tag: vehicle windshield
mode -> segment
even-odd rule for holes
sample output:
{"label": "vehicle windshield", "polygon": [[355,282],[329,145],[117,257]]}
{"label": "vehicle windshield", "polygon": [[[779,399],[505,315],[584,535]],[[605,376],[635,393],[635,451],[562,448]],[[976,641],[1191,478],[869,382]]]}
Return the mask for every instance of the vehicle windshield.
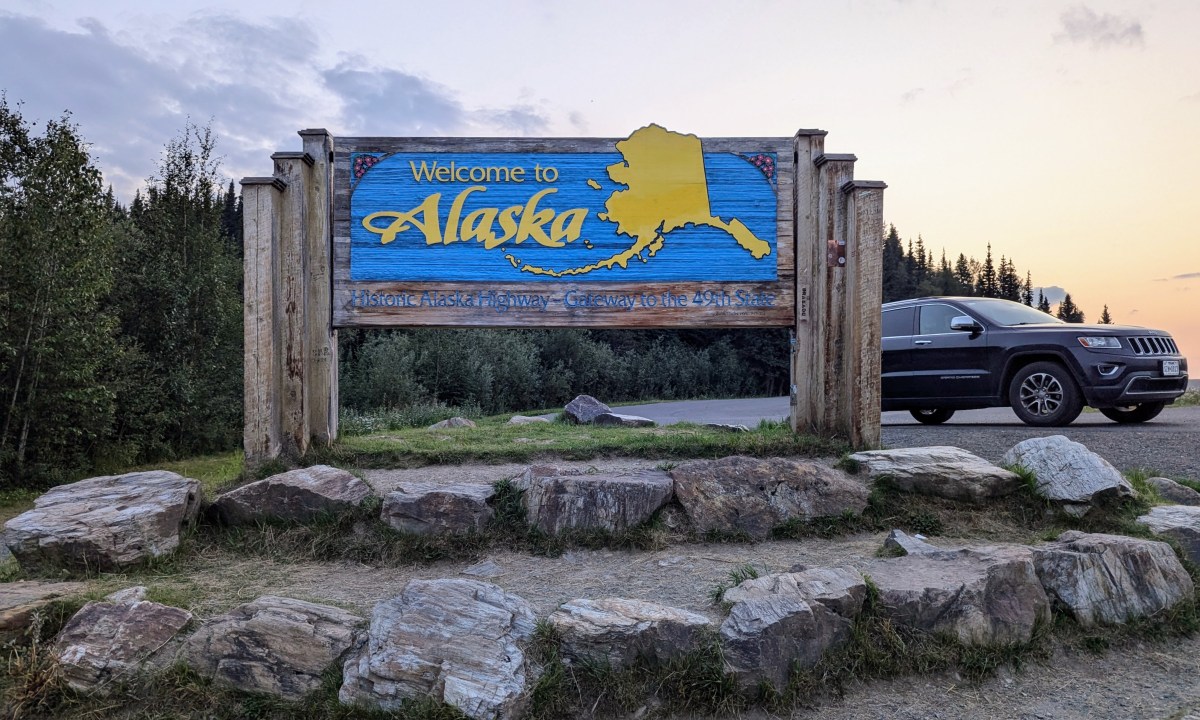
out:
{"label": "vehicle windshield", "polygon": [[1047,323],[1063,324],[1065,322],[1034,308],[1018,303],[1000,299],[982,298],[960,301],[966,306],[986,319],[995,324],[1003,326],[1010,326]]}

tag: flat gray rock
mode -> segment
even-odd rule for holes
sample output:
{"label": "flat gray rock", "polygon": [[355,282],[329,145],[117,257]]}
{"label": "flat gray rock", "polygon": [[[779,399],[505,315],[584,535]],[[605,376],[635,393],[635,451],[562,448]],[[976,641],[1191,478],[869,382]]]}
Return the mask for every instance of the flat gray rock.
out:
{"label": "flat gray rock", "polygon": [[1153,533],[1176,541],[1190,562],[1200,566],[1200,507],[1181,505],[1154,506],[1149,513],[1138,518],[1137,522],[1149,528]]}
{"label": "flat gray rock", "polygon": [[897,555],[908,555],[941,552],[943,549],[928,543],[919,537],[910,536],[898,529],[893,529],[884,542],[884,548],[891,551]]}
{"label": "flat gray rock", "polygon": [[1033,548],[1037,573],[1049,596],[1070,612],[1079,624],[1086,627],[1102,624],[1121,624],[1136,618],[1151,616],[1195,595],[1193,582],[1173,551],[1166,543],[1121,536],[1067,531],[1055,541]]}
{"label": "flat gray rock", "polygon": [[508,420],[506,424],[513,425],[544,424],[548,424],[551,422],[548,418],[537,416],[532,416],[514,415]]}
{"label": "flat gray rock", "polygon": [[306,522],[322,515],[348,512],[358,507],[372,492],[367,483],[345,470],[323,465],[316,465],[286,472],[244,485],[218,496],[213,504],[212,510],[222,522],[229,524],[250,524],[264,520],[278,520],[294,522]]}
{"label": "flat gray rock", "polygon": [[178,546],[182,532],[196,520],[202,500],[200,482],[166,471],[146,471],[114,476],[96,477],[56,487],[36,499],[35,508],[7,521],[2,539],[24,569],[36,571],[64,569],[79,571],[110,571],[131,566],[174,552]]}
{"label": "flat gray rock", "polygon": [[657,471],[645,471],[630,475],[585,474],[574,472],[567,474],[552,466],[533,466],[512,483],[524,493],[522,499],[529,522],[548,534],[556,534],[569,529],[620,532],[645,522],[671,499],[673,484],[670,475]]}
{"label": "flat gray rock", "polygon": [[192,614],[185,610],[142,600],[128,602],[90,602],[72,617],[54,641],[53,650],[68,684],[77,690],[104,694],[113,689],[114,684],[139,672],[155,654],[177,635],[192,618]]}
{"label": "flat gray rock", "polygon": [[850,455],[850,459],[859,463],[873,481],[884,480],[902,491],[979,504],[983,504],[992,499],[1012,494],[1022,486],[1020,477],[962,449],[946,446],[923,447],[860,452]]}
{"label": "flat gray rock", "polygon": [[549,616],[548,622],[557,629],[562,639],[562,652],[568,657],[618,668],[629,667],[640,659],[662,663],[700,650],[704,637],[703,631],[712,627],[712,623],[703,615],[646,601],[618,598],[605,598],[600,600],[576,599],[563,604]]}
{"label": "flat gray rock", "polygon": [[496,493],[492,485],[464,483],[450,484],[403,482],[397,485],[397,489],[385,496],[380,517],[383,522],[399,531],[424,535],[476,532],[482,531],[495,514],[488,502]]}
{"label": "flat gray rock", "polygon": [[739,456],[713,460],[691,461],[669,471],[675,483],[675,495],[698,531],[743,532],[756,539],[769,538],[772,529],[788,521],[840,516],[846,513],[860,514],[866,508],[869,491],[865,484],[841,471],[817,463],[781,458],[760,459]]}
{"label": "flat gray rock", "polygon": [[611,426],[637,428],[648,427],[652,427],[656,425],[654,421],[644,417],[638,416],[614,413],[602,413],[598,415],[593,419],[592,424],[599,426]]}
{"label": "flat gray rock", "polygon": [[1024,467],[1036,474],[1036,491],[1041,497],[1060,503],[1066,512],[1078,516],[1085,514],[1093,502],[1103,497],[1135,497],[1136,493],[1131,485],[1115,467],[1083,445],[1060,435],[1024,440],[1005,453],[1002,459],[1003,465]]}
{"label": "flat gray rock", "polygon": [[1158,495],[1165,501],[1179,505],[1200,506],[1200,492],[1165,477],[1151,477],[1145,481],[1154,488]]}
{"label": "flat gray rock", "polygon": [[345,663],[340,702],[396,711],[408,699],[428,698],[454,706],[472,719],[511,720],[519,717],[541,672],[526,656],[525,650],[535,631],[536,618],[527,602],[491,584],[472,580],[410,580],[400,595],[375,605],[367,639]]}
{"label": "flat gray rock", "polygon": [[34,613],[59,599],[82,593],[88,588],[85,582],[70,582],[17,581],[19,582],[0,583],[0,643],[20,638],[33,618]]}
{"label": "flat gray rock", "polygon": [[1030,642],[1035,626],[1050,619],[1050,604],[1035,568],[1031,548],[1019,546],[990,546],[975,548],[918,553],[897,558],[870,560],[860,569],[878,587],[882,612],[894,622],[931,633],[945,633],[965,644],[993,646]]}
{"label": "flat gray rock", "polygon": [[473,428],[477,427],[476,423],[465,417],[452,417],[429,426],[427,430],[440,430],[454,428]]}
{"label": "flat gray rock", "polygon": [[267,694],[294,701],[319,688],[326,670],[345,655],[357,640],[357,628],[363,619],[340,608],[276,596],[264,596],[207,621],[187,641],[182,652],[183,660],[197,672],[222,684],[247,692]]}

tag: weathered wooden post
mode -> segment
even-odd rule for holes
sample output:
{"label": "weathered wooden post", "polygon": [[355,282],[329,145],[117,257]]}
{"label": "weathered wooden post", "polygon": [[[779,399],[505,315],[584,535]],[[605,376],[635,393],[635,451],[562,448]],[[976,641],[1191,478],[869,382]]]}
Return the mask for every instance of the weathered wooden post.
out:
{"label": "weathered wooden post", "polygon": [[313,159],[307,184],[305,235],[308,263],[307,315],[308,319],[308,356],[305,368],[308,387],[308,423],[313,441],[327,445],[336,439],[338,431],[338,356],[337,333],[332,324],[331,222],[332,138],[324,129],[300,130],[305,154]]}
{"label": "weathered wooden post", "polygon": [[276,457],[281,453],[279,406],[278,348],[280,339],[276,287],[279,274],[278,243],[281,229],[278,209],[285,182],[273,177],[248,177],[241,181],[243,197],[244,231],[244,448],[248,464]]}
{"label": "weathered wooden post", "polygon": [[841,187],[846,199],[846,263],[844,272],[847,278],[842,335],[845,347],[840,372],[846,383],[841,390],[842,406],[840,410],[844,431],[854,446],[878,447],[880,443],[880,423],[882,260],[883,229],[882,202],[885,183],[876,181],[852,181]]}

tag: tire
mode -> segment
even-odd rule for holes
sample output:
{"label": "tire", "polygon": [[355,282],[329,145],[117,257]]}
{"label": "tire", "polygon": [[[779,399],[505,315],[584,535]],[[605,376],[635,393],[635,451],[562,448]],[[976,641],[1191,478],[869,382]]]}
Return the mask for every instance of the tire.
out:
{"label": "tire", "polygon": [[1101,408],[1100,412],[1108,418],[1120,424],[1142,423],[1154,418],[1162,411],[1166,404],[1164,401],[1143,403],[1129,406],[1110,408]]}
{"label": "tire", "polygon": [[955,409],[938,408],[936,409],[913,409],[909,411],[912,416],[922,424],[933,425],[944,423],[954,415]]}
{"label": "tire", "polygon": [[1009,390],[1010,405],[1018,417],[1028,425],[1044,427],[1069,425],[1082,412],[1083,404],[1080,392],[1069,371],[1060,363],[1043,361],[1033,363],[1019,370],[1010,383]]}

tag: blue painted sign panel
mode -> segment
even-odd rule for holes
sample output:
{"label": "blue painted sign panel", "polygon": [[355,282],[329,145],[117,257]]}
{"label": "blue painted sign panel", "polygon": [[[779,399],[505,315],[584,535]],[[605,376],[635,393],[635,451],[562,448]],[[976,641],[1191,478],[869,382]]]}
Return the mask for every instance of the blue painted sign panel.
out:
{"label": "blue painted sign panel", "polygon": [[699,137],[670,132],[653,124],[614,144],[616,152],[356,152],[349,155],[349,280],[353,282],[626,283],[715,282],[770,282],[778,279],[778,153],[750,147],[738,152],[706,152]]}

